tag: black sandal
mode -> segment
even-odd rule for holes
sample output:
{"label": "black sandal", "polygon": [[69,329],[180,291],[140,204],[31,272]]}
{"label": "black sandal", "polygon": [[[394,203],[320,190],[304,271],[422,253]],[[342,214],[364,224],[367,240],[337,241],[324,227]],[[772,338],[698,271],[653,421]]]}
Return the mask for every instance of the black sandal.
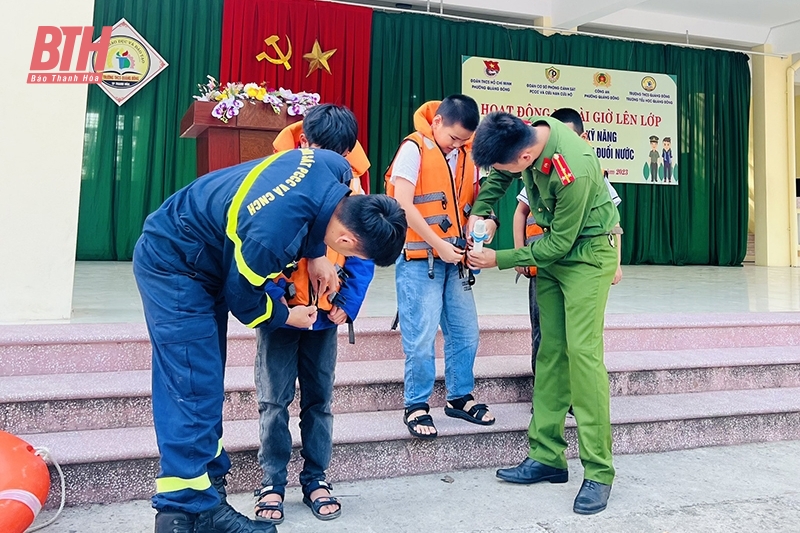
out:
{"label": "black sandal", "polygon": [[[429,413],[429,406],[425,403],[414,404],[405,409],[404,416],[404,421],[411,435],[423,440],[432,440],[438,437],[438,430],[432,433],[426,434],[418,432],[416,428],[420,426],[430,427],[436,430],[433,419]],[[424,410],[425,414],[409,419],[410,414]]]}
{"label": "black sandal", "polygon": [[[266,486],[254,491],[254,495],[256,499],[255,510],[255,520],[270,523],[276,525],[283,523],[285,516],[283,504],[283,500],[285,496],[285,487]],[[262,498],[270,494],[277,494],[282,497],[280,502],[266,501],[261,501]],[[263,511],[273,511],[280,512],[280,518],[264,517],[258,514]]]}
{"label": "black sandal", "polygon": [[474,404],[469,410],[465,410],[465,406],[470,402],[475,400],[471,393],[462,397],[448,401],[444,411],[446,415],[455,418],[459,418],[479,425],[483,425],[487,426],[495,423],[496,419],[486,420],[482,419],[489,411],[487,404]]}
{"label": "black sandal", "polygon": [[[332,520],[341,516],[341,505],[337,498],[330,495],[333,488],[330,484],[322,480],[315,480],[302,487],[303,496],[303,503],[309,507],[316,518],[325,521]],[[321,488],[328,490],[329,494],[328,496],[319,497],[312,501],[310,498],[311,493]],[[321,508],[330,505],[337,505],[337,510],[331,513],[323,514],[320,512]]]}

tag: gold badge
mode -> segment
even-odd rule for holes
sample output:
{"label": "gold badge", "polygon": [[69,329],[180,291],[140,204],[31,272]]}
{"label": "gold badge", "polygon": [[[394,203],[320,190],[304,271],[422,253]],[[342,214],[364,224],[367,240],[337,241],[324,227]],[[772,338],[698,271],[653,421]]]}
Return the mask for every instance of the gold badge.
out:
{"label": "gold badge", "polygon": [[656,80],[651,76],[645,76],[642,80],[641,84],[643,89],[649,92],[654,91],[657,85]]}

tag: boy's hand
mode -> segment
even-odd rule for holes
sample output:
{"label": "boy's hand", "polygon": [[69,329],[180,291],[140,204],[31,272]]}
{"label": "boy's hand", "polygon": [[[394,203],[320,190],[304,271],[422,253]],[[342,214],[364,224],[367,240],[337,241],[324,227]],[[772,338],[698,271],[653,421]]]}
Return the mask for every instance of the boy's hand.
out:
{"label": "boy's hand", "polygon": [[328,314],[328,318],[335,324],[338,325],[344,324],[347,320],[347,314],[340,308],[336,306],[333,306]]}
{"label": "boy's hand", "polygon": [[436,250],[441,260],[447,263],[456,264],[463,260],[464,254],[464,250],[461,249],[446,241],[443,241],[437,246]]}
{"label": "boy's hand", "polygon": [[302,329],[308,329],[313,325],[317,318],[317,308],[314,306],[295,306],[289,310],[289,317],[287,318],[286,325],[287,325]]}
{"label": "boy's hand", "polygon": [[515,271],[519,274],[527,278],[531,278],[530,271],[530,267],[516,266]]}
{"label": "boy's hand", "polygon": [[338,278],[335,267],[331,261],[324,256],[313,259],[308,259],[307,265],[308,267],[309,278],[315,291],[316,300],[320,301],[338,289]]}
{"label": "boy's hand", "polygon": [[[474,225],[476,221],[484,218],[481,216],[471,215],[468,220],[466,233],[466,237],[467,241],[470,245],[473,244],[471,234],[474,228]],[[496,225],[490,234],[492,237],[494,232],[496,229]],[[487,229],[489,227],[487,224]]]}
{"label": "boy's hand", "polygon": [[482,251],[477,253],[473,251],[469,251],[467,254],[469,267],[475,269],[480,269],[496,267],[497,265],[495,249],[485,248]]}
{"label": "boy's hand", "polygon": [[612,285],[614,285],[618,284],[621,280],[623,276],[622,270],[620,266],[618,266],[614,277],[612,281]]}

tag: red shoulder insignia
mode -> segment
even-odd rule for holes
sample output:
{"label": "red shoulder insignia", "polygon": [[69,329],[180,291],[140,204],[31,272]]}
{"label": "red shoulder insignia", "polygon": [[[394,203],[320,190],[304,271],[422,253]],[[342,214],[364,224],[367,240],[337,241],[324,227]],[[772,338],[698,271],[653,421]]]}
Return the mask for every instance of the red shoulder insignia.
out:
{"label": "red shoulder insignia", "polygon": [[555,169],[563,185],[566,186],[573,182],[575,179],[575,177],[568,166],[562,154],[555,154],[552,159]]}

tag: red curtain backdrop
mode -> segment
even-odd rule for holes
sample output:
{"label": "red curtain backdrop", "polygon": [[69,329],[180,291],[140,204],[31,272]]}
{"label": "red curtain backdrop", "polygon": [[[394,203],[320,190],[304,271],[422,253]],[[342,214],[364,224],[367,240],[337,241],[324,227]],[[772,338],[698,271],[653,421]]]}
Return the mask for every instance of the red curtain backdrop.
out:
{"label": "red curtain backdrop", "polygon": [[[220,82],[266,82],[271,87],[283,87],[294,92],[304,91],[320,93],[322,102],[348,106],[354,113],[359,123],[359,141],[367,151],[368,104],[372,16],[372,9],[310,0],[225,0],[223,15]],[[323,51],[337,50],[328,61],[332,73],[319,69],[307,77],[310,63],[302,56],[311,52],[316,39]],[[292,46],[289,71],[281,64],[273,64],[267,60],[257,61],[256,56],[264,51],[272,58],[278,58],[278,52],[263,41],[271,35],[277,35],[280,39],[277,44],[285,55],[288,51],[287,36]],[[370,172],[379,172],[374,168],[370,168]]]}

